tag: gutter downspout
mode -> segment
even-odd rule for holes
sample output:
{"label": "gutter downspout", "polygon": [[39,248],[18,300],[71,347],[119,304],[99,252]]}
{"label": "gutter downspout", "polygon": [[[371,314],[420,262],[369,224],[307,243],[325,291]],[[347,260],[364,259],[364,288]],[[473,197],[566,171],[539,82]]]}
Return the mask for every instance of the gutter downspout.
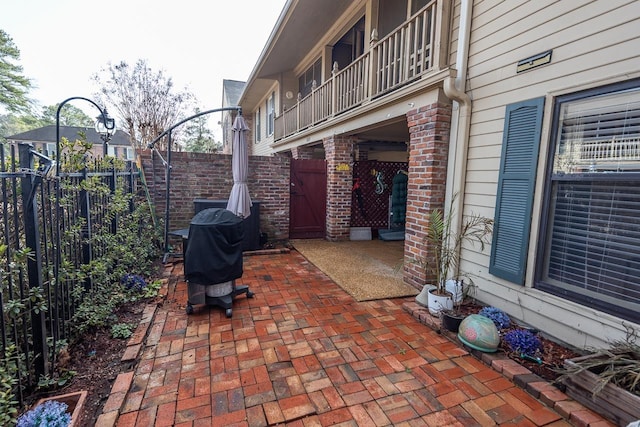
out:
{"label": "gutter downspout", "polygon": [[[455,78],[449,77],[444,82],[444,94],[454,102],[451,121],[450,138],[450,145],[447,169],[447,188],[445,192],[445,211],[450,205],[454,210],[455,214],[452,219],[452,230],[459,230],[462,222],[464,202],[468,151],[472,104],[471,98],[465,91],[468,63],[472,13],[473,0],[461,0],[458,41],[455,68],[457,72]],[[452,202],[452,197],[457,194],[456,199]],[[454,276],[459,272],[455,271]]]}

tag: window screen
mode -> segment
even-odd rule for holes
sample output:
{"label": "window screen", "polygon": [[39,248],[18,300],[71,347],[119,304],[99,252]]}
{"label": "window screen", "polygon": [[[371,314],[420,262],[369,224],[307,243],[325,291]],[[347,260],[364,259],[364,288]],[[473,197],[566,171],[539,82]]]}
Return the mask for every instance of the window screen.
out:
{"label": "window screen", "polygon": [[543,272],[540,287],[613,314],[637,321],[640,304],[640,89],[636,87],[602,94],[587,93],[583,98],[559,99],[556,105],[556,135],[548,199],[548,215],[546,225]]}

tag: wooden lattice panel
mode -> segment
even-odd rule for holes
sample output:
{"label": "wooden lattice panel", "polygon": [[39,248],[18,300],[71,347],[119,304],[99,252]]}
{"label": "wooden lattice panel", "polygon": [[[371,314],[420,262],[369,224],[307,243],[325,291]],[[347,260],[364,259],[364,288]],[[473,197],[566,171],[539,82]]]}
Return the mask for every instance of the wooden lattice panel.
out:
{"label": "wooden lattice panel", "polygon": [[[353,170],[353,182],[355,187],[357,182],[359,182],[359,191],[355,188],[352,191],[351,227],[370,227],[373,229],[384,229],[388,228],[389,205],[389,199],[391,194],[393,177],[401,170],[407,171],[408,164],[403,162],[384,162],[374,160],[370,161],[359,161],[354,163]],[[380,179],[383,184],[382,191],[376,192],[376,185],[378,173],[381,173]]]}

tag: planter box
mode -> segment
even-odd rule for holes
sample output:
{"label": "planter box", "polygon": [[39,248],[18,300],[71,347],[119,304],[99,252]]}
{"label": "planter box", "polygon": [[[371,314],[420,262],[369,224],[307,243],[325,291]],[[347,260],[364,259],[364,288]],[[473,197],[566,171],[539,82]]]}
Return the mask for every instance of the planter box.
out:
{"label": "planter box", "polygon": [[41,404],[47,401],[52,400],[67,404],[69,413],[71,414],[71,422],[69,427],[80,427],[79,420],[83,406],[87,396],[87,391],[81,391],[40,399],[36,404],[36,406]]}
{"label": "planter box", "polygon": [[[563,381],[566,386],[566,394],[585,406],[607,418],[618,425],[626,425],[633,421],[640,420],[640,396],[629,392],[618,387],[612,384],[608,384],[598,393],[594,397],[593,392],[599,385],[599,377],[595,374],[587,370],[574,374],[570,374],[568,378]],[[577,362],[597,357],[597,355],[589,355],[564,361],[565,368],[575,368]]]}

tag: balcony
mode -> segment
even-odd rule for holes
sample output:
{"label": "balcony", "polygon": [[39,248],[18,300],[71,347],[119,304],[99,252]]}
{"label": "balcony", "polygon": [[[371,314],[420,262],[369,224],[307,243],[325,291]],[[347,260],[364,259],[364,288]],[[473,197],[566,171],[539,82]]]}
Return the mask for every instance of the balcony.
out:
{"label": "balcony", "polygon": [[275,140],[277,141],[319,124],[345,112],[356,108],[372,100],[390,93],[416,80],[433,69],[435,64],[434,51],[436,36],[436,0],[434,0],[414,15],[400,27],[382,39],[371,44],[370,49],[342,70],[338,70],[335,63],[330,78],[318,86],[314,85],[310,94],[298,100],[296,104],[275,119]]}

